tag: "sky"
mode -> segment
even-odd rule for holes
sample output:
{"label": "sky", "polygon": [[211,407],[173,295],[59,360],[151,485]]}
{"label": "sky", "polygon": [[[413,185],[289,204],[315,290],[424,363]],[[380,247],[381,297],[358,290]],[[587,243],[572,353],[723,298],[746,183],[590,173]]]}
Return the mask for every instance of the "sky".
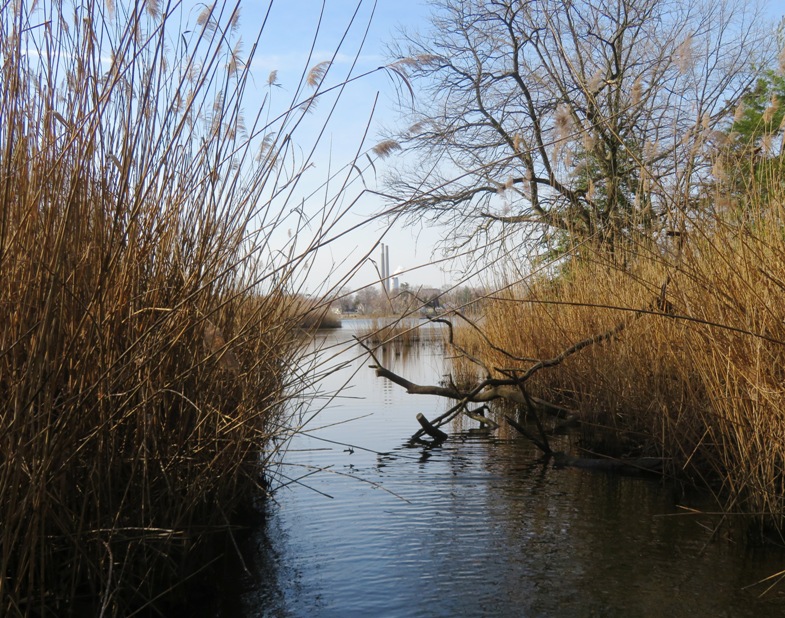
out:
{"label": "sky", "polygon": [[[277,86],[272,90],[273,104],[287,106],[296,91],[301,75],[319,62],[329,59],[340,46],[339,54],[324,81],[328,85],[341,82],[356,57],[353,75],[370,71],[390,61],[385,49],[402,28],[410,31],[427,30],[430,9],[427,0],[378,0],[376,5],[370,0],[274,0],[252,66],[254,84],[258,85],[260,101],[271,71],[277,71]],[[460,274],[447,263],[428,264],[441,256],[434,248],[448,230],[426,225],[407,227],[397,223],[388,229],[385,223],[378,220],[342,237],[317,253],[308,274],[307,291],[318,293],[338,281],[349,265],[362,264],[348,285],[354,289],[370,284],[379,278],[377,267],[380,250],[373,245],[382,242],[390,245],[390,270],[405,269],[400,281],[416,285],[440,287],[460,281]],[[315,190],[317,195],[307,198],[305,209],[314,212],[321,208],[326,194],[321,186],[328,174],[351,161],[357,152],[366,152],[382,138],[383,128],[401,123],[395,107],[399,92],[388,73],[378,71],[349,85],[344,91],[314,152],[312,166],[300,187],[303,198]],[[269,2],[244,2],[240,22],[240,33],[247,42],[253,40],[266,15]],[[307,149],[321,129],[331,105],[329,100],[321,102],[295,134],[295,140]],[[385,206],[379,198],[366,194],[360,196],[340,225],[347,228],[358,224]],[[776,24],[785,13],[785,2],[781,0],[763,2],[764,10]],[[345,197],[349,201],[359,193],[361,184],[356,180]],[[350,28],[344,42],[340,42],[359,3],[360,7],[354,25]],[[363,175],[369,188],[375,187],[374,173]],[[320,32],[313,42],[321,10],[324,10]],[[377,164],[376,178],[382,174],[383,161]],[[309,62],[308,54],[312,44],[315,50]],[[376,264],[364,258],[369,252]],[[360,50],[367,26],[368,34]],[[253,107],[253,95],[248,104]]]}
{"label": "sky", "polygon": [[[398,34],[401,28],[418,29],[426,25],[429,8],[425,0],[380,0],[376,6],[369,0],[363,2],[343,44],[341,40],[358,5],[358,0],[326,0],[322,22],[310,63],[308,57],[322,7],[321,0],[275,0],[253,61],[254,82],[265,85],[271,71],[277,71],[277,86],[273,95],[280,104],[288,105],[302,74],[320,61],[329,59],[340,45],[339,54],[324,81],[328,85],[342,81],[356,57],[355,75],[371,71],[389,62],[385,48]],[[390,271],[406,270],[399,279],[411,285],[441,287],[459,278],[442,265],[431,264],[435,247],[445,230],[424,226],[389,225],[386,220],[377,220],[336,241],[318,253],[309,273],[308,291],[318,293],[328,278],[336,283],[351,264],[363,264],[348,285],[354,289],[378,281],[379,248],[372,248],[381,241],[389,246]],[[358,151],[366,152],[381,140],[383,127],[392,127],[399,121],[396,109],[398,87],[386,71],[379,71],[349,85],[342,94],[312,160],[313,164],[301,187],[303,195],[318,189],[317,195],[310,198],[312,212],[321,209],[325,193],[319,188],[329,173],[352,161]],[[385,207],[384,201],[367,193],[361,196],[341,225],[346,228],[357,225]],[[322,100],[295,135],[295,140],[308,147],[321,128],[331,103]],[[240,21],[244,39],[251,40],[265,17],[268,2],[245,3]],[[380,188],[376,183],[384,173],[385,161],[376,161],[376,171],[363,172],[367,188]],[[363,187],[356,181],[347,193],[346,200],[354,199]],[[364,259],[369,252],[374,262]],[[361,47],[366,28],[368,33]]]}

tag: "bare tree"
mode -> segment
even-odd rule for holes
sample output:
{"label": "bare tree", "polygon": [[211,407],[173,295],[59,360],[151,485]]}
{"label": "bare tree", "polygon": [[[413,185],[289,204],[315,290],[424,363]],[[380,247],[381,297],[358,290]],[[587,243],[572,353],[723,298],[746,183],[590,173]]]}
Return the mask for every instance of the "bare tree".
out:
{"label": "bare tree", "polygon": [[654,237],[694,200],[695,180],[709,168],[702,146],[757,77],[757,67],[765,67],[774,56],[774,39],[763,25],[759,9],[745,0],[449,0],[434,0],[433,30],[425,36],[406,35],[392,52],[399,59],[390,66],[403,73],[417,95],[408,111],[410,126],[393,137],[411,155],[388,178],[387,194],[415,220],[427,215],[458,231],[449,242],[454,246],[473,241],[480,245],[497,242],[506,232],[523,233],[549,243],[590,242],[614,254],[627,242]]}

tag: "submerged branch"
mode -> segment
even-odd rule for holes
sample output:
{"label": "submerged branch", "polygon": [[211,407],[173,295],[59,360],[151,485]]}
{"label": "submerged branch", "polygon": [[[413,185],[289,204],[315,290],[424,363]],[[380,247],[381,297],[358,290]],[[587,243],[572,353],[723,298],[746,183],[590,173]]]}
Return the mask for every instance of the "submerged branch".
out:
{"label": "submerged branch", "polygon": [[436,427],[428,421],[422,413],[418,413],[416,417],[424,432],[433,438],[437,442],[442,442],[449,438],[447,434]]}
{"label": "submerged branch", "polygon": [[[643,314],[639,312],[632,317],[619,323],[611,329],[602,333],[582,340],[569,347],[555,357],[539,361],[530,367],[523,375],[504,378],[486,378],[470,389],[465,391],[452,384],[448,386],[417,384],[384,367],[369,347],[362,342],[358,342],[369,352],[374,361],[370,368],[374,369],[377,377],[382,377],[402,387],[410,394],[432,395],[471,402],[483,403],[499,399],[504,399],[515,403],[527,405],[535,401],[539,406],[564,418],[573,415],[572,411],[539,399],[531,398],[521,389],[522,385],[538,371],[548,367],[553,367],[561,363],[570,356],[591,345],[608,340],[617,335]],[[505,373],[512,373],[512,370],[496,369]]]}
{"label": "submerged branch", "polygon": [[[437,428],[453,419],[461,411],[484,426],[499,426],[478,413],[485,407],[473,412],[467,409],[466,403],[485,403],[498,399],[503,399],[515,404],[525,405],[535,419],[538,436],[533,434],[509,416],[505,417],[509,424],[525,436],[547,456],[555,455],[550,446],[547,435],[537,413],[537,409],[571,422],[578,420],[577,414],[571,410],[529,395],[524,384],[540,370],[560,364],[569,357],[590,346],[610,339],[622,332],[626,327],[646,313],[637,312],[605,332],[586,338],[568,347],[555,357],[537,361],[522,374],[518,369],[495,368],[497,372],[504,374],[505,378],[494,378],[489,375],[470,389],[461,389],[451,381],[449,385],[417,384],[383,366],[370,347],[358,340],[359,344],[368,352],[375,363],[369,366],[374,369],[377,377],[382,377],[405,389],[408,394],[431,395],[458,400],[457,404],[430,423],[421,413],[416,416],[421,428],[413,437],[414,441],[427,433],[438,442],[446,439],[447,435]],[[453,325],[449,320],[438,318],[433,320],[447,324],[449,331],[449,343],[474,362],[484,367],[486,366],[455,345],[453,337]]]}

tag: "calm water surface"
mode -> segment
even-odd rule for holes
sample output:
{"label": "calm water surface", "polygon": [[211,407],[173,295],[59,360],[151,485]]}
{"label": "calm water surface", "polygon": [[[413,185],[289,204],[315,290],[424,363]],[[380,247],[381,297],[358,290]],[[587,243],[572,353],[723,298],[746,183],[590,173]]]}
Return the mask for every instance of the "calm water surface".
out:
{"label": "calm water surface", "polygon": [[[419,411],[432,418],[448,405],[437,398],[407,395],[401,388],[375,377],[367,359],[355,359],[325,382],[324,392],[350,385],[309,424],[311,435],[297,436],[285,457],[277,483],[325,469],[277,491],[264,528],[256,534],[253,574],[238,601],[245,616],[555,616],[560,617],[785,616],[785,587],[759,598],[765,586],[752,584],[785,568],[785,555],[771,550],[753,550],[728,540],[712,542],[705,527],[717,521],[685,515],[676,505],[673,493],[656,480],[545,466],[527,440],[504,429],[491,434],[472,431],[473,421],[450,427],[451,438],[439,448],[409,447],[406,442],[418,427],[415,416]],[[444,376],[444,348],[433,342],[398,354],[390,347],[379,353],[385,365],[419,383],[435,383]],[[319,339],[322,346],[348,340],[357,323]],[[318,438],[353,444],[355,449],[323,441]],[[347,361],[358,354],[356,350],[342,357]]]}

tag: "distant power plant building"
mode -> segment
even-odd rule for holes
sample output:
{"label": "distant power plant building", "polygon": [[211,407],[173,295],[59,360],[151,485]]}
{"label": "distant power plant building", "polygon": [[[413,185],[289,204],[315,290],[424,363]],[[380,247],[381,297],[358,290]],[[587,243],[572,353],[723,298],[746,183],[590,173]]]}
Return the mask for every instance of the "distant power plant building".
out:
{"label": "distant power plant building", "polygon": [[400,280],[399,276],[405,272],[403,266],[399,265],[396,269],[391,275],[393,284],[393,291],[396,296],[399,291]]}

